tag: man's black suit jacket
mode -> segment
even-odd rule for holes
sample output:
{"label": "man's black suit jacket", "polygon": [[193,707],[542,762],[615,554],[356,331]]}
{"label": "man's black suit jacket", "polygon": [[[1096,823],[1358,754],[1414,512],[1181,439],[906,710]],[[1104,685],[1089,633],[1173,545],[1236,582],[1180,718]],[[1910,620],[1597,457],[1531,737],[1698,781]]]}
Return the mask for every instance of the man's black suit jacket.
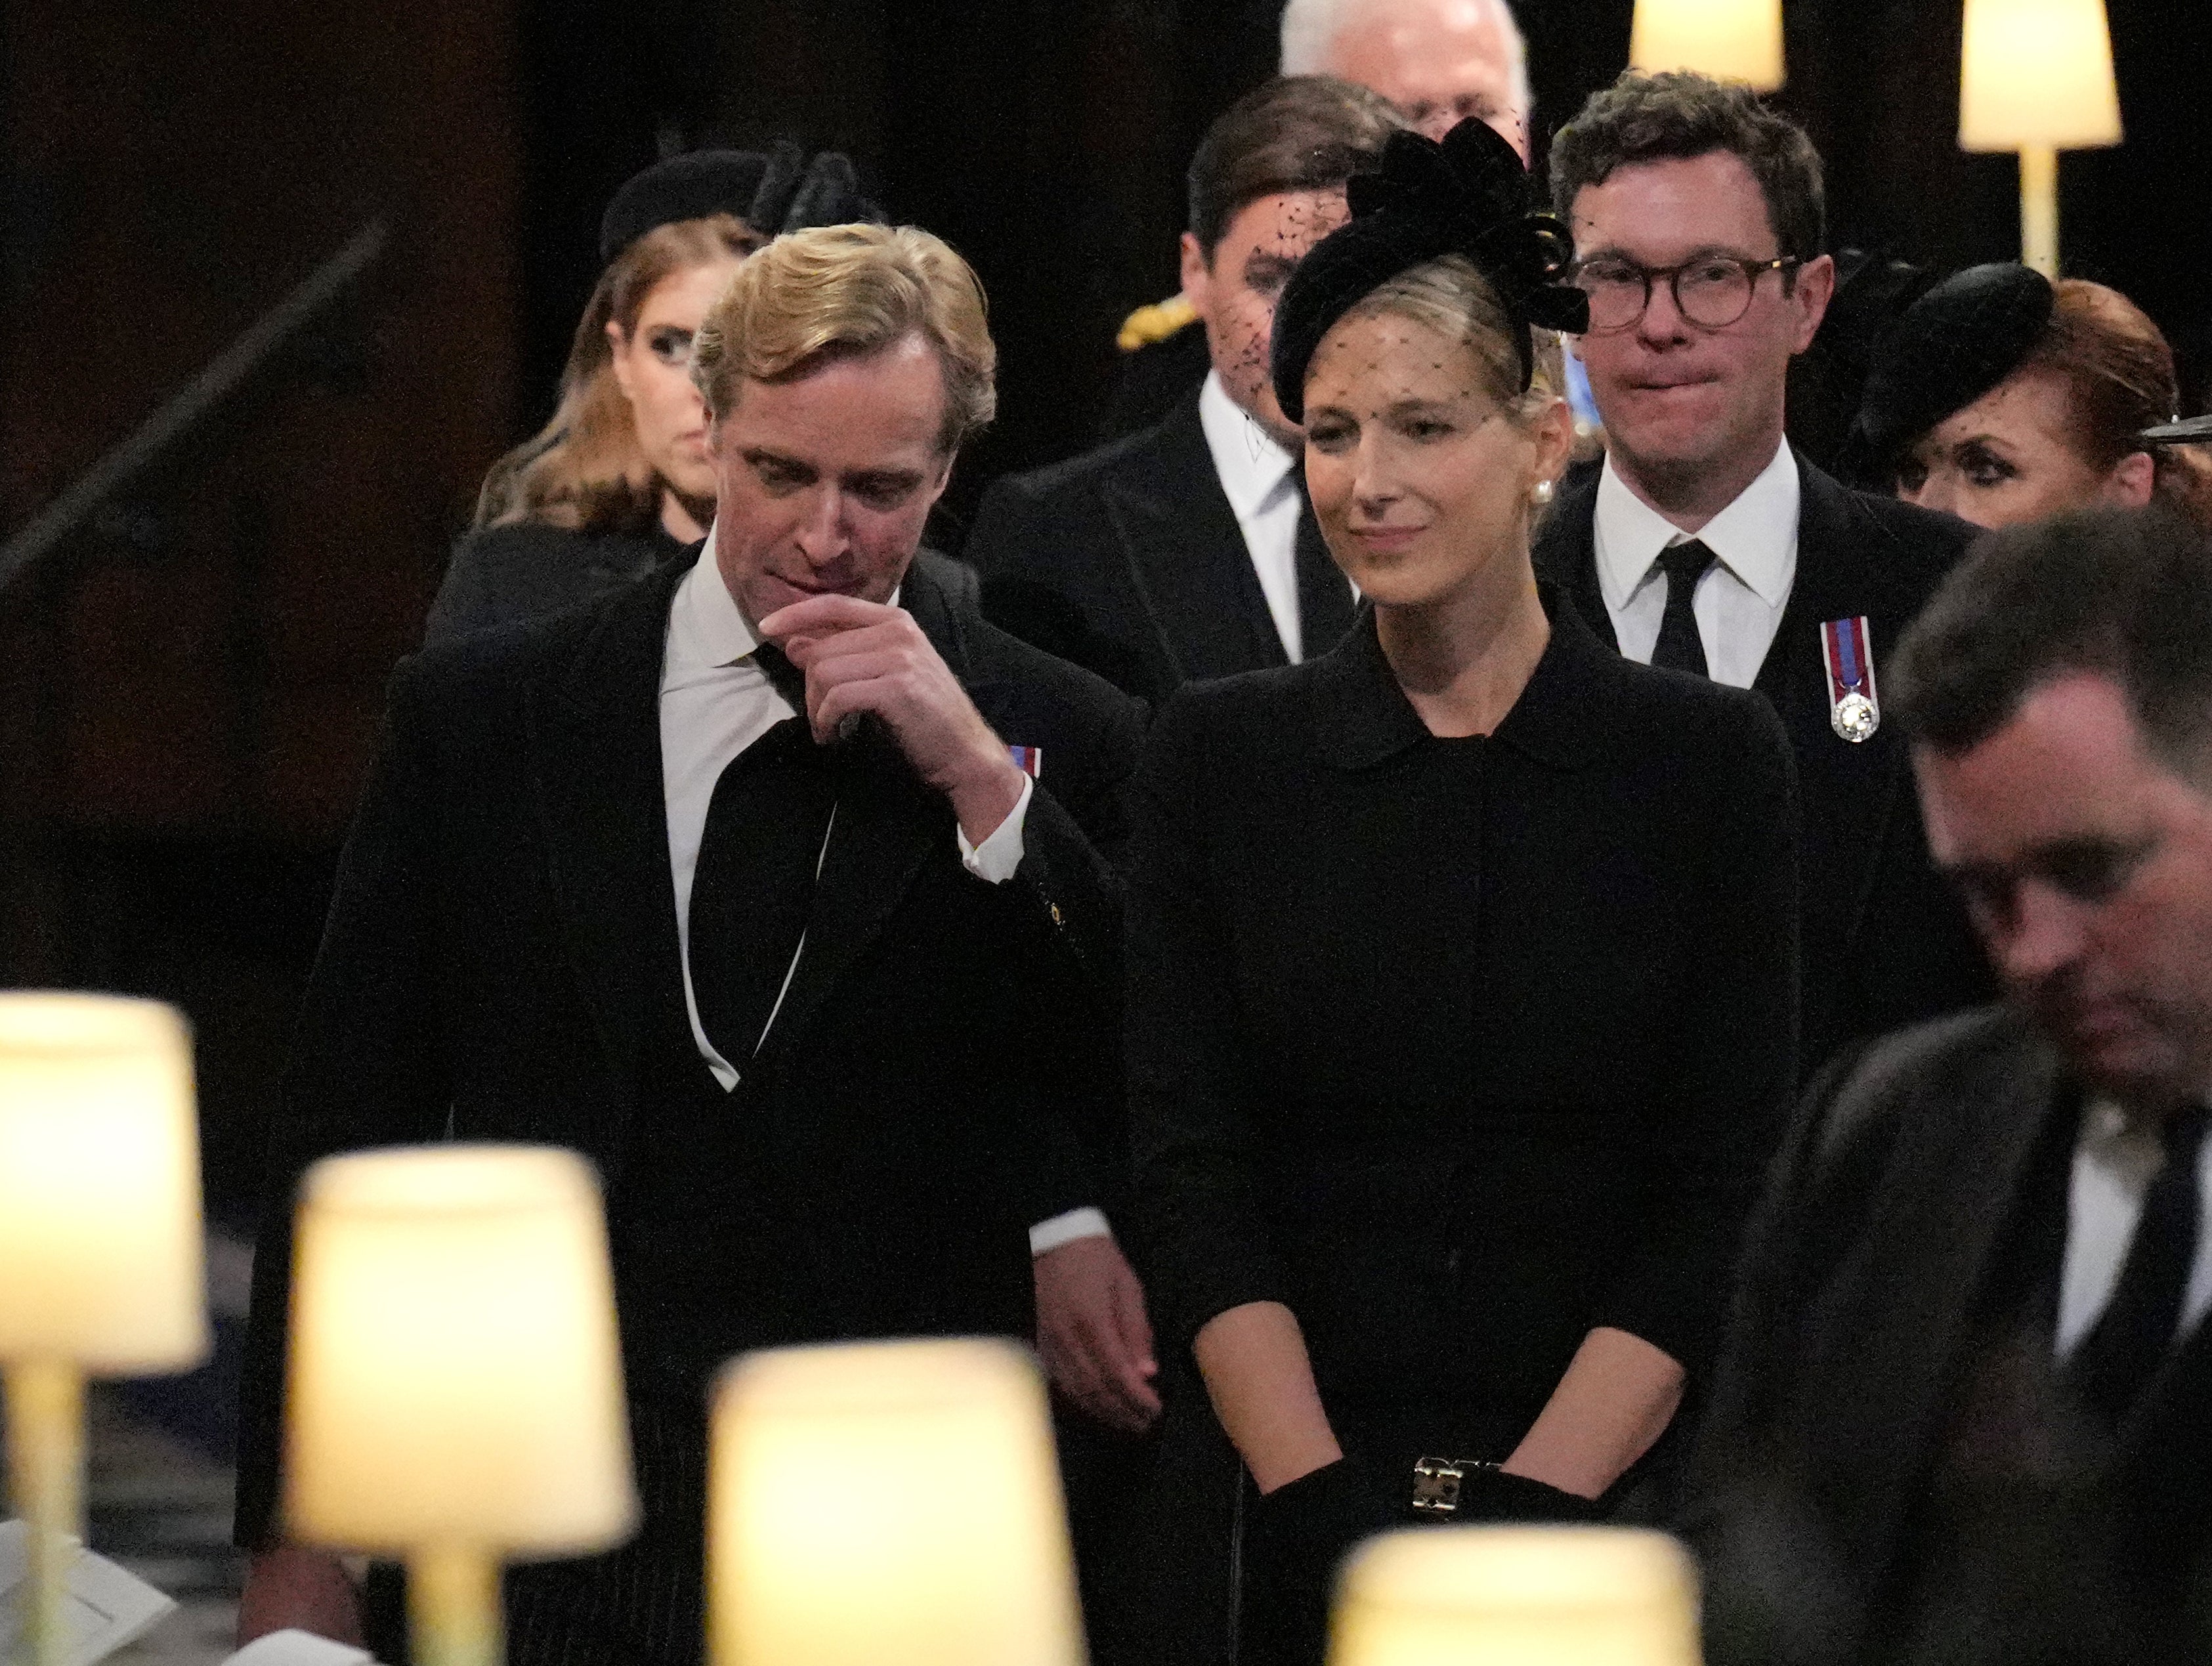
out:
{"label": "man's black suit jacket", "polygon": [[[1735,1316],[1693,1465],[1693,1501],[1684,1528],[1708,1564],[1709,1655],[1717,1666],[1821,1666],[1923,1659],[1897,1631],[1939,1464],[1962,1438],[1970,1467],[1990,1457],[2076,1486],[2084,1481],[2060,1405],[1970,1393],[1991,1291],[2019,1275],[2024,1242],[2064,1228],[2065,1178],[2040,1165],[2067,1159],[2081,1094],[2048,1043],[2009,1011],[1989,1006],[1924,1025],[1841,1055],[1808,1094],[1748,1235]],[[1919,1580],[1917,1619],[1952,1626],[1942,1659],[1963,1663],[1946,1605],[1980,1602],[1967,1629],[1987,1636],[1977,1657],[2014,1666],[2205,1657],[2212,1611],[2212,1327],[2198,1325],[2118,1432],[2096,1448],[2086,1483],[2109,1513],[2084,1517],[2100,1530],[2048,1532],[2030,1494],[2001,1491],[1986,1540],[2008,1596]],[[2195,1643],[2183,1653],[2142,1641],[2179,1624]],[[2034,1322],[2033,1344],[2048,1360],[2052,1318]]]}
{"label": "man's black suit jacket", "polygon": [[[726,1113],[750,1141],[746,1195],[773,1225],[752,1280],[733,1274],[729,1303],[752,1310],[731,1332],[755,1345],[867,1335],[1020,1329],[1030,1323],[1027,1225],[1102,1198],[1118,1094],[1119,892],[1106,859],[1124,835],[1121,789],[1134,769],[1142,719],[1134,702],[1001,633],[951,596],[931,556],[910,569],[902,599],[1002,739],[1042,749],[1018,874],[994,888],[961,867],[950,806],[921,784],[888,740],[865,728],[840,758],[839,806],[801,958],[772,1029]],[[659,689],[670,601],[690,562],[678,562],[597,603],[512,630],[467,637],[405,661],[395,675],[379,759],[344,854],[276,1129],[246,1359],[238,1537],[252,1546],[275,1535],[294,1183],[307,1162],[344,1149],[436,1140],[544,1141],[581,1150],[608,1182],[619,1286],[628,1234],[619,1206],[658,1083],[699,1077],[684,1012],[660,763]],[[637,1382],[634,1314],[624,1312],[625,1347]]]}
{"label": "man's black suit jacket", "polygon": [[[1859,615],[1868,618],[1876,672],[1974,533],[1966,523],[1844,487],[1800,458],[1802,488],[1796,573],[1778,630],[1753,685],[1780,714],[1796,757],[1801,818],[1802,1025],[1800,1058],[1808,1076],[1844,1043],[1990,1000],[1995,987],[1962,909],[1931,866],[1902,730],[1888,721],[1865,743],[1847,742],[1833,732],[1820,629],[1825,621]],[[1560,498],[1540,530],[1535,553],[1539,574],[1568,590],[1601,640],[1618,645],[1598,582],[1594,541],[1596,471]]]}
{"label": "man's black suit jacket", "polygon": [[[984,615],[1021,638],[1095,672],[1156,705],[1182,684],[1288,663],[1243,534],[1214,466],[1194,392],[1157,426],[1067,461],[994,482],[983,498],[962,555],[981,575]],[[1330,566],[1310,512],[1300,520],[1301,567]],[[1317,659],[1331,644],[1309,643],[1306,657]]]}

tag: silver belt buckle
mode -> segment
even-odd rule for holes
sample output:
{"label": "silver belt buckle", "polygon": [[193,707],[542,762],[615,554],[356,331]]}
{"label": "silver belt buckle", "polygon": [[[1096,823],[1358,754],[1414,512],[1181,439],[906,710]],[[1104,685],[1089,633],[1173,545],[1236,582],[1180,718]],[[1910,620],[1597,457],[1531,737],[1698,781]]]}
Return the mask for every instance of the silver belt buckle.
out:
{"label": "silver belt buckle", "polygon": [[1468,1466],[1459,1461],[1424,1456],[1417,1460],[1413,1467],[1413,1510],[1425,1515],[1449,1516],[1458,1509],[1462,1484]]}

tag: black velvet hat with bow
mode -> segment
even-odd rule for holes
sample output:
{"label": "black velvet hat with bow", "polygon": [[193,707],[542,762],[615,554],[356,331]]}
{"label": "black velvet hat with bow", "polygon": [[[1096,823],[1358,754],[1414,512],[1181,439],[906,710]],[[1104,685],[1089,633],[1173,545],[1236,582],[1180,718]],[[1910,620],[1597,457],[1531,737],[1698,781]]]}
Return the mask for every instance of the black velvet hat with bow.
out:
{"label": "black velvet hat with bow", "polygon": [[1861,406],[1845,447],[1843,465],[1856,478],[1884,485],[1901,452],[1924,434],[1998,386],[2023,362],[2044,335],[2056,301],[2053,287],[2040,273],[2019,264],[1998,263],[1966,268],[1930,288],[1888,326],[1875,347],[1863,392]]}
{"label": "black velvet hat with bow", "polygon": [[1304,421],[1303,386],[1311,358],[1329,329],[1364,297],[1407,270],[1448,254],[1465,255],[1490,282],[1514,324],[1522,390],[1533,378],[1530,325],[1580,333],[1588,327],[1587,296],[1559,280],[1571,258],[1571,240],[1562,222],[1534,207],[1525,168],[1511,146],[1483,122],[1470,119],[1457,125],[1440,143],[1408,130],[1391,134],[1380,159],[1380,172],[1352,176],[1346,187],[1351,219],[1314,246],[1297,266],[1275,310],[1271,369],[1278,400],[1291,422]]}
{"label": "black velvet hat with bow", "polygon": [[808,227],[884,219],[882,210],[862,196],[853,165],[842,153],[824,150],[809,162],[804,151],[790,140],[778,139],[769,153],[722,149],[701,150],[670,156],[629,179],[610,202],[601,222],[600,250],[603,264],[648,232],[662,225],[720,214],[733,215],[764,237]]}

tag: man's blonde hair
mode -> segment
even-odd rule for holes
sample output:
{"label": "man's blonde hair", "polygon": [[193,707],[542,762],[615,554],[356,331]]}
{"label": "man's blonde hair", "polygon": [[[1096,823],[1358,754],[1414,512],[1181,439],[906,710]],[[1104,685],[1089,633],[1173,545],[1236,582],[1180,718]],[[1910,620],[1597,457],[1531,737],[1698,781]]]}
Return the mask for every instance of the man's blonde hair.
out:
{"label": "man's blonde hair", "polygon": [[691,374],[711,413],[719,417],[734,409],[745,379],[775,383],[799,380],[835,360],[871,356],[919,334],[936,350],[948,396],[939,447],[948,457],[995,414],[995,349],[988,330],[984,292],[970,266],[945,241],[918,228],[851,224],[802,229],[781,235],[747,259],[707,315],[695,339]]}

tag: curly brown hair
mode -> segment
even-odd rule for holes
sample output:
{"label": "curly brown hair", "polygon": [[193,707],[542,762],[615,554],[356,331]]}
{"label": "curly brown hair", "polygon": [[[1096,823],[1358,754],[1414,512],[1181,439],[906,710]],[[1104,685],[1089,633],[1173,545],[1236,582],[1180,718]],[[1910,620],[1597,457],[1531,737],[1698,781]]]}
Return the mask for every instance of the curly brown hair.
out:
{"label": "curly brown hair", "polygon": [[1802,130],[1762,103],[1748,87],[1686,71],[1650,73],[1632,70],[1589,98],[1571,122],[1554,137],[1550,153],[1550,183],[1555,210],[1566,218],[1579,192],[1601,184],[1622,167],[1668,159],[1687,160],[1722,150],[1741,158],[1758,182],[1782,255],[1807,262],[1823,253],[1826,236],[1823,172],[1819,155]]}

